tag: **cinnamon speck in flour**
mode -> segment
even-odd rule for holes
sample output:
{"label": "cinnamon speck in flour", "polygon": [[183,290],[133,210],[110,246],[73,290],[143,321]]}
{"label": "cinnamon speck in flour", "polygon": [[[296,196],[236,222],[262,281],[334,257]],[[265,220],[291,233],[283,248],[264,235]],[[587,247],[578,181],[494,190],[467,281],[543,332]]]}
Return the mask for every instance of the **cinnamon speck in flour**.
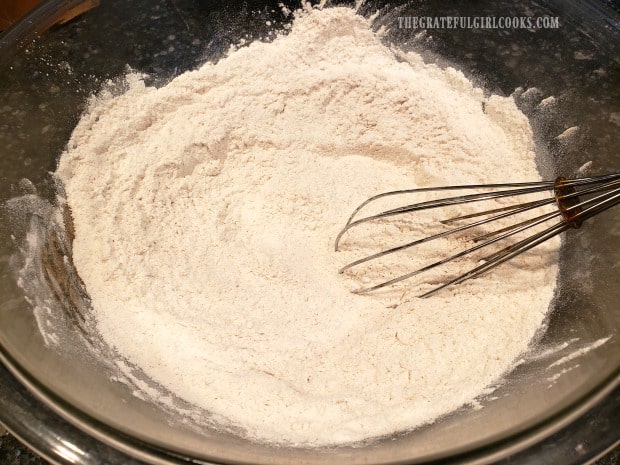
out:
{"label": "cinnamon speck in flour", "polygon": [[[538,180],[530,125],[511,98],[486,96],[457,70],[425,64],[415,52],[399,55],[384,45],[365,19],[346,7],[298,12],[289,32],[268,43],[256,42],[234,51],[220,61],[180,75],[162,88],[147,87],[138,75],[127,76],[128,90],[122,95],[99,94],[79,123],[57,168],[75,221],[74,262],[92,299],[99,335],[118,353],[177,396],[243,429],[247,437],[261,441],[314,446],[355,441],[408,429],[431,422],[473,400],[515,364],[543,322],[555,289],[557,242],[506,267],[428,300],[406,293],[406,285],[394,293],[355,295],[349,291],[366,278],[360,273],[342,276],[336,271],[355,255],[351,246],[336,255],[333,240],[354,206],[381,191],[429,185]],[[416,258],[406,255],[392,266],[412,269]]]}

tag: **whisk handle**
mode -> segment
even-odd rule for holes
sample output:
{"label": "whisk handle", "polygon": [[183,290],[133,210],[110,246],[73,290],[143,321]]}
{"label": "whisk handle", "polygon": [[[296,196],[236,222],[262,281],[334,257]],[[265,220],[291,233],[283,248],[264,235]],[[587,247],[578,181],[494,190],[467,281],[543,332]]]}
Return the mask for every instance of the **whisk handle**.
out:
{"label": "whisk handle", "polygon": [[569,194],[575,194],[575,188],[566,184],[567,179],[563,177],[559,177],[555,180],[554,189],[554,194],[557,205],[566,223],[576,229],[580,227],[582,223],[582,221],[579,216],[582,210],[580,206],[578,197]]}

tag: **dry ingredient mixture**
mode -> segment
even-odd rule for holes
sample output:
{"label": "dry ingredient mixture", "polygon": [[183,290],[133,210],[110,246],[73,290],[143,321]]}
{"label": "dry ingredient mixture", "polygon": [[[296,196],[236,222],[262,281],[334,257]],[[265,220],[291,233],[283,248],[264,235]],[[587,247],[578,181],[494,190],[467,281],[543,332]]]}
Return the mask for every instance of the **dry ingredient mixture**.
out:
{"label": "dry ingredient mixture", "polygon": [[[425,424],[471,401],[514,365],[544,320],[556,283],[555,250],[529,255],[482,278],[424,300],[403,288],[375,295],[353,295],[350,290],[365,279],[362,272],[339,276],[336,270],[361,252],[352,246],[334,254],[333,241],[352,209],[367,197],[386,190],[428,185],[537,180],[530,126],[511,98],[486,96],[458,71],[425,64],[416,53],[396,53],[384,45],[365,19],[346,7],[298,12],[290,32],[268,43],[257,42],[233,51],[223,60],[183,74],[161,88],[146,87],[139,76],[128,76],[129,90],[120,96],[98,95],[77,127],[56,171],[64,183],[75,224],[74,262],[91,295],[100,336],[122,356],[179,397],[213,413],[221,421],[243,428],[248,437],[262,441],[314,445],[362,440]],[[417,257],[405,256],[391,265],[411,270]]]}

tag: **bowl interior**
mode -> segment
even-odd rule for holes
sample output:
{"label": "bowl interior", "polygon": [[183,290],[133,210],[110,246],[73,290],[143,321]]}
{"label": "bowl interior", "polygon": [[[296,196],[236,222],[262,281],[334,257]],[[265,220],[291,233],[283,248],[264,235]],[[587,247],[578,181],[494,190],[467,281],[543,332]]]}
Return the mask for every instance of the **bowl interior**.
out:
{"label": "bowl interior", "polygon": [[[484,408],[466,407],[428,426],[363,445],[313,450],[267,446],[250,442],[239,436],[184,423],[172,411],[136,395],[131,384],[119,382],[112,367],[93,354],[88,299],[76,274],[62,264],[62,255],[70,252],[71,240],[53,220],[56,186],[50,175],[90,95],[131,68],[148,74],[151,85],[160,85],[184,71],[221,56],[239,39],[268,39],[267,20],[280,29],[290,20],[276,2],[137,1],[106,2],[66,25],[52,25],[75,2],[50,1],[31,16],[31,22],[10,30],[0,40],[0,60],[5,71],[0,75],[0,146],[5,147],[0,161],[2,220],[0,228],[0,356],[18,377],[57,411],[97,437],[158,464],[154,451],[162,450],[198,459],[252,463],[373,463],[422,462],[450,456],[506,455],[512,449],[522,447],[571,420],[618,383],[620,365],[618,331],[620,291],[615,270],[620,262],[620,225],[617,208],[595,218],[578,230],[568,232],[563,240],[559,286],[545,332],[541,331],[537,346],[490,397],[479,400]],[[488,90],[507,95],[522,86],[516,97],[520,108],[530,117],[537,138],[540,171],[550,180],[559,174],[572,175],[588,161],[592,175],[620,171],[620,130],[617,43],[613,38],[615,24],[594,3],[570,1],[538,3],[488,0],[465,5],[460,2],[366,2],[359,11],[368,16],[379,10],[375,25],[388,27],[385,40],[405,49],[422,50],[427,60],[456,65]],[[433,30],[417,36],[415,31],[397,28],[399,16],[558,16],[562,27],[548,30]],[[39,259],[24,272],[23,246],[32,227],[42,231]],[[555,137],[571,126],[579,126],[579,136],[566,143]],[[551,95],[557,99],[552,109],[540,107],[538,102]],[[135,367],[127,367],[134,378],[142,376]],[[47,328],[45,338],[38,327]]]}

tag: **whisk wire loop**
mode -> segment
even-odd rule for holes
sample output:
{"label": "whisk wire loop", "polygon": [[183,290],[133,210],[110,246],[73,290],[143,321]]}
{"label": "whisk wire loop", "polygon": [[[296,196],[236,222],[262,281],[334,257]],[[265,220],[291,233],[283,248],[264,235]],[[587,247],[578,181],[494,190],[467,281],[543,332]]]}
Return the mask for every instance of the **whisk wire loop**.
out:
{"label": "whisk wire loop", "polygon": [[[474,232],[478,227],[551,205],[556,204],[558,208],[553,211],[541,214],[489,232],[478,233],[469,239],[474,245],[447,257],[415,270],[373,285],[351,291],[360,294],[375,291],[409,279],[415,276],[470,255],[484,248],[516,236],[523,232],[544,224],[558,217],[558,222],[515,242],[510,243],[499,250],[476,260],[483,262],[424,293],[419,297],[428,297],[445,288],[476,277],[569,229],[580,227],[584,221],[620,203],[620,172],[599,176],[571,179],[559,177],[554,181],[476,185],[450,186],[401,190],[382,193],[368,199],[356,208],[336,238],[335,247],[337,252],[344,235],[353,228],[361,224],[396,216],[434,209],[478,202],[491,201],[504,198],[504,202],[513,197],[551,191],[553,195],[545,198],[507,205],[439,220],[440,225],[451,225],[476,218],[474,222],[467,222],[437,233],[365,256],[342,267],[340,273],[387,255],[403,251],[427,242],[466,232]],[[407,194],[424,194],[459,190],[485,190],[481,192],[424,201],[386,210],[379,213],[355,219],[360,211],[370,203],[385,197]]]}
{"label": "whisk wire loop", "polygon": [[[488,185],[474,185],[452,186],[433,188],[423,188],[393,191],[379,194],[368,199],[355,209],[344,227],[340,232],[336,238],[335,245],[335,250],[338,251],[339,244],[342,237],[347,231],[353,227],[363,223],[400,214],[452,205],[456,205],[464,203],[487,200],[511,196],[529,194],[548,190],[554,186],[554,182],[541,182],[535,183],[492,184]],[[353,221],[358,212],[368,204],[381,198],[396,195],[466,189],[497,188],[515,187],[516,186],[523,187],[518,189],[502,191],[479,193],[428,201],[388,210],[378,214],[366,217]]]}
{"label": "whisk wire loop", "polygon": [[419,297],[424,298],[428,297],[449,286],[460,283],[468,279],[475,278],[526,251],[544,242],[562,232],[567,230],[571,227],[565,222],[560,222],[545,230],[519,242],[512,247],[508,247],[501,253],[495,254],[486,262],[441,285],[434,288],[427,292],[420,295]]}

